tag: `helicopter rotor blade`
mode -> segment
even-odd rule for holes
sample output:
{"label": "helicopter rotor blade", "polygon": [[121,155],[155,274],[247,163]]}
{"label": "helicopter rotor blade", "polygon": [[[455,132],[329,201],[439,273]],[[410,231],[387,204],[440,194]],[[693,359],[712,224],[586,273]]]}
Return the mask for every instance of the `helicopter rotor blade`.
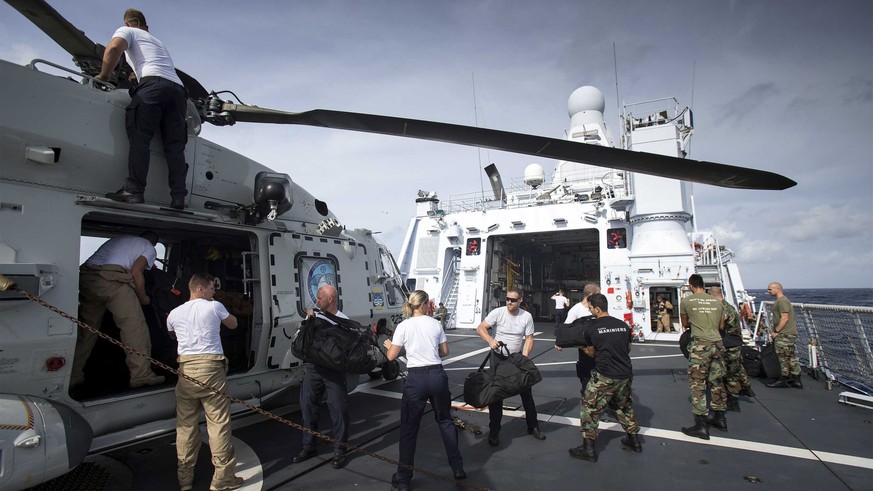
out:
{"label": "helicopter rotor blade", "polygon": [[[796,182],[786,177],[772,172],[697,160],[679,158],[525,134],[476,127],[395,117],[319,109],[298,113],[293,113],[224,102],[221,106],[221,114],[208,113],[206,119],[217,124],[232,124],[236,122],[247,122],[306,125],[423,139],[480,147],[559,160],[563,160],[699,183],[738,189],[781,190],[795,186]],[[215,122],[217,116],[232,119]]]}

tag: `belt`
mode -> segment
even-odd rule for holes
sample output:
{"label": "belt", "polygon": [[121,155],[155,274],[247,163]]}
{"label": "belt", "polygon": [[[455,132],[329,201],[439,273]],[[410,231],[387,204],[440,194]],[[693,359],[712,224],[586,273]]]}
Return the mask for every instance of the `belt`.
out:
{"label": "belt", "polygon": [[436,365],[431,365],[419,367],[409,367],[407,372],[413,373],[418,372],[422,372],[442,370],[443,366],[441,363]]}
{"label": "belt", "polygon": [[163,78],[158,76],[144,76],[137,82],[141,83],[149,81],[152,81],[167,80]]}

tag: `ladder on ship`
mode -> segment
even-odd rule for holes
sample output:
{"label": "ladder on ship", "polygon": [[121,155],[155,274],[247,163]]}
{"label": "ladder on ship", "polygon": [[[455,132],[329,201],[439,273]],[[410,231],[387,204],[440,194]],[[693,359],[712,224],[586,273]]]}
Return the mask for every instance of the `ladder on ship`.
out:
{"label": "ladder on ship", "polygon": [[460,256],[454,256],[447,269],[445,274],[442,279],[443,288],[441,294],[441,298],[447,310],[448,319],[446,322],[447,329],[454,329],[456,321],[456,310],[459,296],[460,270],[459,266],[460,262]]}

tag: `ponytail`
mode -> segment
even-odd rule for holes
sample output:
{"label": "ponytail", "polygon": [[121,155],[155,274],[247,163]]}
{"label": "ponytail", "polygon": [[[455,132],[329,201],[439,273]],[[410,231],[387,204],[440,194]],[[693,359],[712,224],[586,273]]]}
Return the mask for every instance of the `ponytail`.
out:
{"label": "ponytail", "polygon": [[407,318],[412,316],[414,311],[418,310],[423,305],[427,303],[429,299],[428,294],[422,290],[415,290],[409,297],[403,306],[403,316]]}

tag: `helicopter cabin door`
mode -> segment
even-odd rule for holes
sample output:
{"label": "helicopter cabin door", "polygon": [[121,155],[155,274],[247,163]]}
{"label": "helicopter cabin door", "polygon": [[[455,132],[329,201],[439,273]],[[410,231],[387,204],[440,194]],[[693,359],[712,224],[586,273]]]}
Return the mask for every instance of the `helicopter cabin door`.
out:
{"label": "helicopter cabin door", "polygon": [[298,311],[296,293],[294,257],[296,252],[295,244],[289,240],[288,234],[273,233],[268,239],[269,255],[268,261],[269,269],[268,277],[270,288],[270,341],[268,346],[267,361],[268,368],[275,369],[281,368],[285,369],[300,366],[301,362],[289,354],[291,343],[302,320],[302,313]]}

